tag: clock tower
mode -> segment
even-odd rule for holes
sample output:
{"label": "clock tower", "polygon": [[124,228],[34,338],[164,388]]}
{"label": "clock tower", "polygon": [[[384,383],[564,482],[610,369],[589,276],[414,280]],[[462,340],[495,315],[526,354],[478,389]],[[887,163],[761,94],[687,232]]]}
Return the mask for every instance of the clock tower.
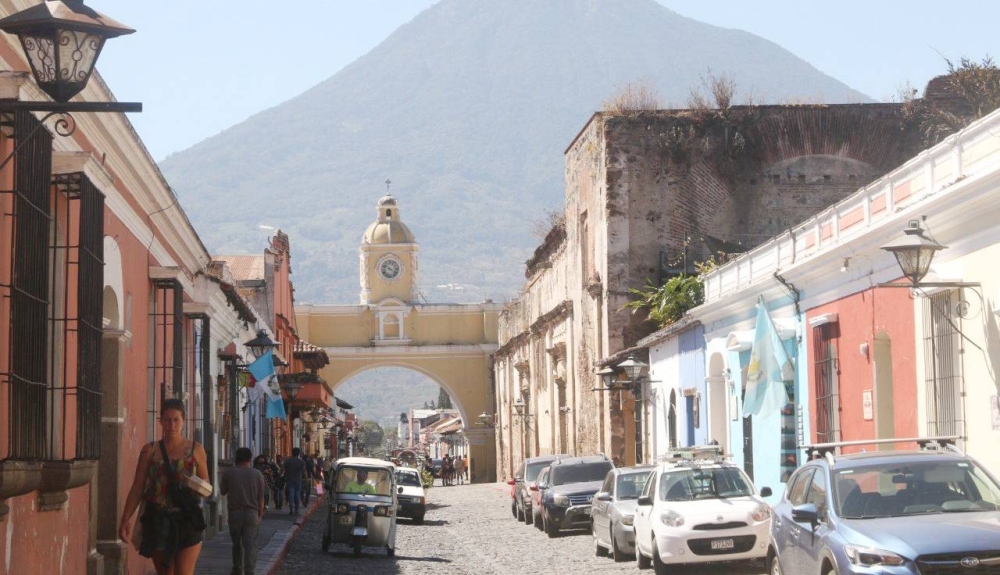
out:
{"label": "clock tower", "polygon": [[378,201],[376,221],[367,228],[360,249],[360,259],[361,303],[365,305],[383,305],[394,300],[397,305],[417,303],[417,256],[418,246],[412,232],[401,220],[397,199],[388,193]]}

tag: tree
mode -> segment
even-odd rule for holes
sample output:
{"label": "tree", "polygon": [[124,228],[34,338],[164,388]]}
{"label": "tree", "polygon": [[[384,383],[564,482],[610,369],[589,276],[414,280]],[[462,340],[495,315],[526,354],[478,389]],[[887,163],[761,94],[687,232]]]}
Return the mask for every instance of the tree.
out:
{"label": "tree", "polygon": [[633,314],[642,309],[649,309],[649,319],[656,322],[661,328],[681,319],[687,311],[703,303],[704,299],[703,283],[699,277],[695,276],[680,275],[669,280],[662,286],[657,286],[651,281],[642,289],[630,289],[631,294],[637,298],[624,306],[631,309]]}
{"label": "tree", "polygon": [[364,452],[369,453],[374,453],[381,450],[385,437],[385,430],[377,422],[370,420],[361,421],[355,433],[357,443],[365,446]]}
{"label": "tree", "polygon": [[444,388],[440,388],[438,397],[437,404],[440,409],[453,409],[453,405],[451,399],[449,395]]}

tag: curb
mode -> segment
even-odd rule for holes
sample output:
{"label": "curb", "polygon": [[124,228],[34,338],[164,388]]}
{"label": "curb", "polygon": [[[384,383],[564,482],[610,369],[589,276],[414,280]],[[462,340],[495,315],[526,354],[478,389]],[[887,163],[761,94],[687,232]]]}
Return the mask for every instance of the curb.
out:
{"label": "curb", "polygon": [[291,543],[295,537],[312,515],[325,499],[325,495],[317,498],[310,506],[302,516],[301,522],[297,523],[285,533],[284,538],[280,543],[280,549],[269,564],[262,567],[261,572],[267,575],[275,575],[280,564],[287,554]]}

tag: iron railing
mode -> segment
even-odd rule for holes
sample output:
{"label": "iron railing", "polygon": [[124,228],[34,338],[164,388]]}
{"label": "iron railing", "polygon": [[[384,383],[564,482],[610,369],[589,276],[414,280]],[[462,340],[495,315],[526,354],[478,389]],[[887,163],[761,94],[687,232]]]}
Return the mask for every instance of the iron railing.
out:
{"label": "iron railing", "polygon": [[959,290],[946,290],[924,299],[924,314],[925,386],[927,401],[927,432],[929,436],[948,435],[965,437],[965,425],[963,409],[964,383],[961,358],[963,353],[960,327],[961,317],[955,310],[959,306],[961,296]]}
{"label": "iron railing", "polygon": [[839,392],[837,346],[837,341],[839,337],[839,324],[835,322],[813,327],[814,357],[814,371],[816,386],[816,434],[818,442],[839,441]]}
{"label": "iron railing", "polygon": [[10,343],[7,379],[8,387],[8,458],[18,460],[44,460],[50,457],[46,426],[46,397],[49,385],[50,369],[48,358],[49,256],[49,234],[52,223],[51,200],[52,137],[28,111],[16,111],[14,115],[13,133],[17,146],[15,153],[12,223],[13,229],[10,247],[11,275],[9,290]]}
{"label": "iron railing", "polygon": [[183,332],[184,321],[183,310],[183,292],[180,283],[175,279],[154,279],[152,283],[152,289],[150,305],[150,338],[148,371],[147,424],[148,437],[155,437],[160,405],[165,398],[183,398],[184,367]]}

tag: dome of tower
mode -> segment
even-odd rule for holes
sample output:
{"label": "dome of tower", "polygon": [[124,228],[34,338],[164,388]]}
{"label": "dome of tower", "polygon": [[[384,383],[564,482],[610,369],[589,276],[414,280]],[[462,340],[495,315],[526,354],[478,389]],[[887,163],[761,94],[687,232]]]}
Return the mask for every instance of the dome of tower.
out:
{"label": "dome of tower", "polygon": [[364,235],[364,243],[369,244],[388,244],[415,243],[415,237],[410,230],[400,219],[397,201],[391,194],[386,194],[377,202],[377,219],[367,229]]}

